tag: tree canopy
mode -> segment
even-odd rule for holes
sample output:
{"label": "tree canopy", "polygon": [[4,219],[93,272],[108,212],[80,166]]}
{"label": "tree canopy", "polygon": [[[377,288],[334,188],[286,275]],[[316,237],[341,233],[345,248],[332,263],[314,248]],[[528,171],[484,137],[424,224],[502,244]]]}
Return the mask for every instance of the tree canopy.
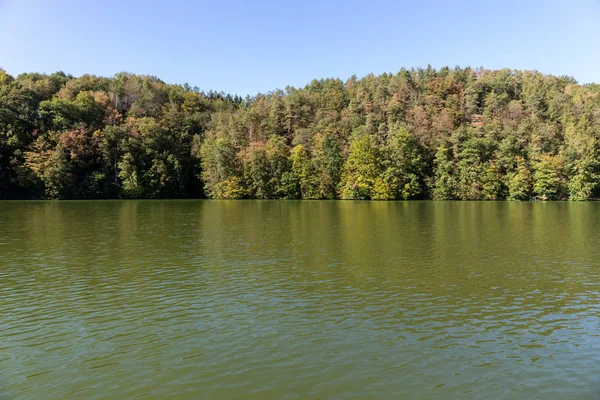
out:
{"label": "tree canopy", "polygon": [[109,78],[88,75],[76,77],[59,72],[52,74],[27,73],[14,77],[0,69],[0,198],[92,199],[97,198],[197,198],[359,199],[390,200],[398,199],[515,200],[586,200],[600,198],[600,84],[580,85],[572,78],[529,71],[430,67],[423,69],[403,69],[395,74],[370,75],[360,78],[314,80],[303,88],[290,87],[246,98],[179,85],[168,84],[155,77],[121,73]]}

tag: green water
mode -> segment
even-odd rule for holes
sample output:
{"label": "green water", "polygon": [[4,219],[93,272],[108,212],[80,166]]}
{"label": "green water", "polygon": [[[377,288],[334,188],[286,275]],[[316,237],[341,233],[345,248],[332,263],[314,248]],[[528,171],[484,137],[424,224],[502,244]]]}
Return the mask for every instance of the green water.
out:
{"label": "green water", "polygon": [[600,394],[600,203],[553,203],[274,201],[96,201],[92,202],[0,202],[0,399],[113,399],[120,398],[293,399],[452,399],[593,399]]}

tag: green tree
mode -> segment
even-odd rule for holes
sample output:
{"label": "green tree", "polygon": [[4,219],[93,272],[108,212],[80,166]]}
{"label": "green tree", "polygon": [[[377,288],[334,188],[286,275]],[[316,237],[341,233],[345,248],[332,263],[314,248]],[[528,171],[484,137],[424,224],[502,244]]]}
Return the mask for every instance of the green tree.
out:
{"label": "green tree", "polygon": [[288,174],[291,168],[289,159],[290,151],[283,137],[279,136],[272,136],[267,142],[265,150],[269,166],[270,176],[269,184],[272,195],[271,197],[280,198],[286,197],[289,193],[288,191],[287,182],[284,178],[286,176],[289,178]]}
{"label": "green tree", "polygon": [[573,200],[588,200],[598,196],[600,188],[600,142],[598,138],[598,132],[595,131],[589,119],[584,116],[575,123],[568,123],[565,132],[565,149],[567,164],[566,168],[570,176],[568,184],[569,199]]}
{"label": "green tree", "polygon": [[[316,199],[320,198],[319,185],[318,177],[315,173],[313,164],[306,149],[305,149],[303,145],[297,145],[292,149],[290,157],[291,167],[290,177],[288,178],[293,186],[296,181],[299,188],[300,198],[307,199]],[[292,185],[292,193],[296,190]]]}
{"label": "green tree", "polygon": [[324,134],[316,134],[313,140],[312,153],[312,159],[315,173],[319,183],[319,198],[329,199],[333,199],[337,197],[337,188],[340,181],[343,161],[342,148],[338,137],[337,139],[336,134],[331,128]]}
{"label": "green tree", "polygon": [[269,161],[266,152],[266,147],[265,143],[259,142],[252,142],[249,147],[245,149],[243,160],[244,177],[250,191],[250,196],[252,197],[265,199],[273,197],[274,193],[271,184],[271,172],[269,169]]}
{"label": "green tree", "polygon": [[418,198],[424,195],[426,166],[423,154],[424,152],[416,137],[411,134],[403,125],[395,125],[390,132],[387,145],[380,152],[380,158],[384,169],[376,184],[376,198],[381,200],[388,199],[405,199]]}
{"label": "green tree", "polygon": [[562,174],[563,164],[562,160],[559,157],[545,154],[534,162],[534,172],[533,177],[534,181],[533,188],[535,195],[542,200],[554,200],[562,198],[565,190],[564,185],[564,178]]}
{"label": "green tree", "polygon": [[63,199],[72,197],[71,191],[74,186],[75,179],[71,171],[71,167],[67,159],[64,149],[61,145],[54,147],[48,141],[43,138],[38,138],[24,155],[25,159],[25,167],[29,173],[33,182],[36,182],[44,188],[44,193],[46,198],[55,199]]}
{"label": "green tree", "polygon": [[[372,198],[374,193],[373,189],[377,179],[381,171],[378,160],[378,156],[376,148],[371,142],[370,137],[364,136],[351,143],[349,155],[344,165],[341,179],[339,192],[342,199],[356,199],[363,200]],[[378,186],[379,191],[376,197],[383,196],[384,191]]]}
{"label": "green tree", "polygon": [[509,175],[508,180],[509,200],[530,200],[532,195],[532,175],[528,163],[522,157],[518,156],[516,162],[517,165],[516,170]]}
{"label": "green tree", "polygon": [[227,137],[219,137],[209,134],[202,145],[201,150],[202,177],[205,185],[205,189],[208,195],[213,198],[241,198],[245,196],[245,189],[242,184],[239,161],[238,161],[235,150]]}
{"label": "green tree", "polygon": [[456,178],[454,173],[455,167],[452,147],[448,141],[442,141],[438,147],[435,155],[434,166],[435,166],[433,180],[432,195],[434,200],[446,200],[455,199],[457,183]]}

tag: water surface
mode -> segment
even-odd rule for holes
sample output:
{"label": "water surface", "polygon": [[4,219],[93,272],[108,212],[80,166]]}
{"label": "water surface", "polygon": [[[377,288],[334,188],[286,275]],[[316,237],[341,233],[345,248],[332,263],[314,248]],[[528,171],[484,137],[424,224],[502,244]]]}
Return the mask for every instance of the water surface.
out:
{"label": "water surface", "polygon": [[221,399],[384,399],[397,398],[518,399],[522,398],[591,399],[600,396],[600,203],[264,201],[65,201],[61,202],[0,202],[0,399],[216,398]]}

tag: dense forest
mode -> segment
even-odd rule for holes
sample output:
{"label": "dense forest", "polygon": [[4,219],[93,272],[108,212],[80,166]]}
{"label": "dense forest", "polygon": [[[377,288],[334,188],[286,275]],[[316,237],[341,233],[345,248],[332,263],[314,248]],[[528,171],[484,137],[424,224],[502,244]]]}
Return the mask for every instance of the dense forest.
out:
{"label": "dense forest", "polygon": [[303,88],[291,87],[246,98],[199,90],[186,85],[167,84],[155,77],[121,73],[110,78],[85,75],[77,78],[60,72],[49,75],[29,73],[13,77],[0,69],[0,198],[90,199],[95,198],[183,198],[372,199],[551,200],[558,199],[584,200],[600,198],[600,84],[580,85],[572,78],[551,76],[532,71],[444,68],[437,70],[430,67],[361,78],[314,80]]}

